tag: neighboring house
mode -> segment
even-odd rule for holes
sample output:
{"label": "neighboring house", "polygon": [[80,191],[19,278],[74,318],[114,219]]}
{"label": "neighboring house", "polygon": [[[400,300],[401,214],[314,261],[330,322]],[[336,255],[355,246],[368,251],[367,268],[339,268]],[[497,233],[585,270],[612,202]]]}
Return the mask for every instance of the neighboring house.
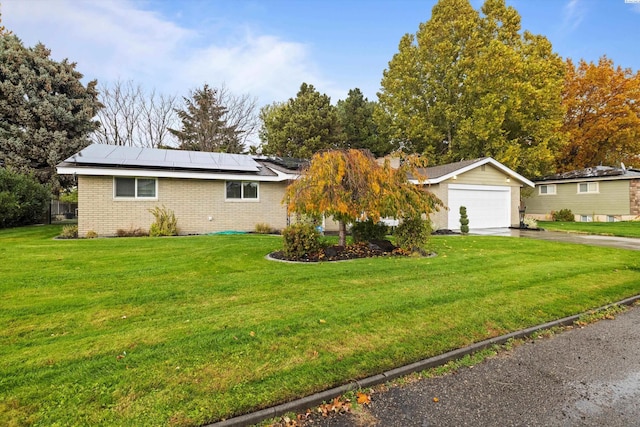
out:
{"label": "neighboring house", "polygon": [[[287,185],[299,176],[302,163],[278,158],[263,158],[246,155],[143,148],[93,144],[56,166],[59,174],[74,174],[78,180],[78,235],[85,236],[90,230],[101,236],[112,236],[118,234],[118,230],[128,231],[137,229],[148,230],[154,219],[149,210],[158,207],[165,207],[175,213],[180,234],[202,234],[225,231],[254,231],[257,224],[266,224],[277,231],[289,225],[290,219],[282,202]],[[482,158],[429,168],[422,171],[429,178],[426,184],[449,208],[432,215],[435,229],[459,229],[459,207],[466,205],[470,229],[506,227],[519,224],[520,187],[533,185],[533,183],[491,158]],[[328,220],[325,224],[327,231],[336,231],[338,225]]]}
{"label": "neighboring house", "polygon": [[500,228],[514,226],[519,226],[520,220],[519,216],[520,196],[521,187],[534,187],[534,183],[492,158],[486,157],[422,169],[424,170],[420,171],[428,177],[428,189],[438,196],[449,209],[444,209],[431,216],[435,229],[445,229],[460,230],[460,206],[466,206],[470,229]]}
{"label": "neighboring house", "polygon": [[537,219],[550,220],[552,216],[552,212],[570,208],[576,220],[586,222],[597,221],[608,222],[637,219],[640,215],[640,169],[628,169],[623,166],[619,168],[603,166],[597,166],[590,168],[572,171],[543,178],[535,182],[537,187],[533,194],[525,200],[526,210],[526,215]]}
{"label": "neighboring house", "polygon": [[266,224],[275,229],[282,229],[289,223],[286,208],[281,202],[288,182],[298,177],[298,164],[288,164],[281,159],[260,159],[247,155],[144,148],[93,144],[57,165],[58,174],[75,174],[78,180],[78,235],[85,236],[90,230],[101,236],[115,236],[118,230],[148,229],[155,219],[148,209],[164,206],[175,213],[180,234],[201,234],[224,231],[254,231],[256,224]]}

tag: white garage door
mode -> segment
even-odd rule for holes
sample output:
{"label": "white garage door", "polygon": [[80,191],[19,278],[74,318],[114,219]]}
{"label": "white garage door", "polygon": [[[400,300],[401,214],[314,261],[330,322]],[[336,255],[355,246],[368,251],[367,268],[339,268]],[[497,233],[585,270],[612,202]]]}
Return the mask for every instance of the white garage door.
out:
{"label": "white garage door", "polygon": [[489,186],[454,184],[449,184],[448,203],[449,209],[448,218],[449,229],[460,229],[460,216],[459,211],[461,205],[467,207],[467,215],[469,219],[469,229],[498,228],[507,227],[511,226],[511,187],[505,186]]}

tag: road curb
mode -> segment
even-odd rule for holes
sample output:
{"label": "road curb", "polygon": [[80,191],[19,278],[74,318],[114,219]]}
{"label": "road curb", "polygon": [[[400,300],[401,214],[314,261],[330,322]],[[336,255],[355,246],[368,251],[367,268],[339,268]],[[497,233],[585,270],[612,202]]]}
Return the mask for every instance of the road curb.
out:
{"label": "road curb", "polygon": [[278,417],[291,412],[302,412],[331,400],[350,391],[379,385],[410,374],[442,365],[450,361],[459,359],[465,356],[485,349],[494,345],[501,345],[512,339],[524,338],[530,336],[536,332],[553,328],[572,325],[582,316],[590,312],[604,310],[614,306],[629,306],[640,300],[640,294],[632,297],[576,315],[570,316],[479,342],[472,345],[387,371],[383,373],[355,381],[286,403],[215,423],[206,425],[205,427],[244,427],[253,425],[270,418]]}

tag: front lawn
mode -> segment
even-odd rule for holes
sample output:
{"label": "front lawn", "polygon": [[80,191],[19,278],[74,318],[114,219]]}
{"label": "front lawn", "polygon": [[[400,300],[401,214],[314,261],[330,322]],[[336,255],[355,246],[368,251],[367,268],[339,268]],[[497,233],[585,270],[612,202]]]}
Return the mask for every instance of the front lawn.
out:
{"label": "front lawn", "polygon": [[440,236],[431,239],[436,258],[383,258],[319,264],[287,264],[265,260],[265,254],[282,247],[279,236],[250,235],[76,240],[52,240],[61,227],[43,226],[0,231],[0,425],[98,425],[143,426],[204,424],[293,399],[491,337],[604,305],[640,293],[640,259],[637,252],[506,237]]}
{"label": "front lawn", "polygon": [[541,221],[537,223],[541,228],[552,231],[559,231],[583,233],[590,234],[607,235],[625,237],[640,238],[640,221],[610,222],[555,222],[549,221],[543,222]]}

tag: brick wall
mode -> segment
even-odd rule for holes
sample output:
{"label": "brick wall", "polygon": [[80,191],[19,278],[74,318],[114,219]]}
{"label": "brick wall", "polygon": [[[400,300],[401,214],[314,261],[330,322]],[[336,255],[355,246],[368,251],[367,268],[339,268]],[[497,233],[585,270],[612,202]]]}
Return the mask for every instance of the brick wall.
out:
{"label": "brick wall", "polygon": [[629,197],[630,203],[630,215],[640,216],[640,179],[635,179],[630,182],[629,189],[630,193]]}
{"label": "brick wall", "polygon": [[159,178],[157,200],[134,200],[114,199],[113,194],[113,177],[91,176],[79,176],[78,182],[79,194],[78,218],[79,236],[85,236],[88,231],[93,231],[102,236],[113,236],[119,228],[126,230],[140,228],[147,232],[155,217],[147,210],[164,206],[175,213],[180,234],[203,234],[211,232],[232,230],[241,231],[253,231],[257,223],[264,223],[276,229],[283,229],[287,224],[286,208],[281,202],[287,182],[260,182],[259,187],[259,200],[225,201],[225,181]]}

